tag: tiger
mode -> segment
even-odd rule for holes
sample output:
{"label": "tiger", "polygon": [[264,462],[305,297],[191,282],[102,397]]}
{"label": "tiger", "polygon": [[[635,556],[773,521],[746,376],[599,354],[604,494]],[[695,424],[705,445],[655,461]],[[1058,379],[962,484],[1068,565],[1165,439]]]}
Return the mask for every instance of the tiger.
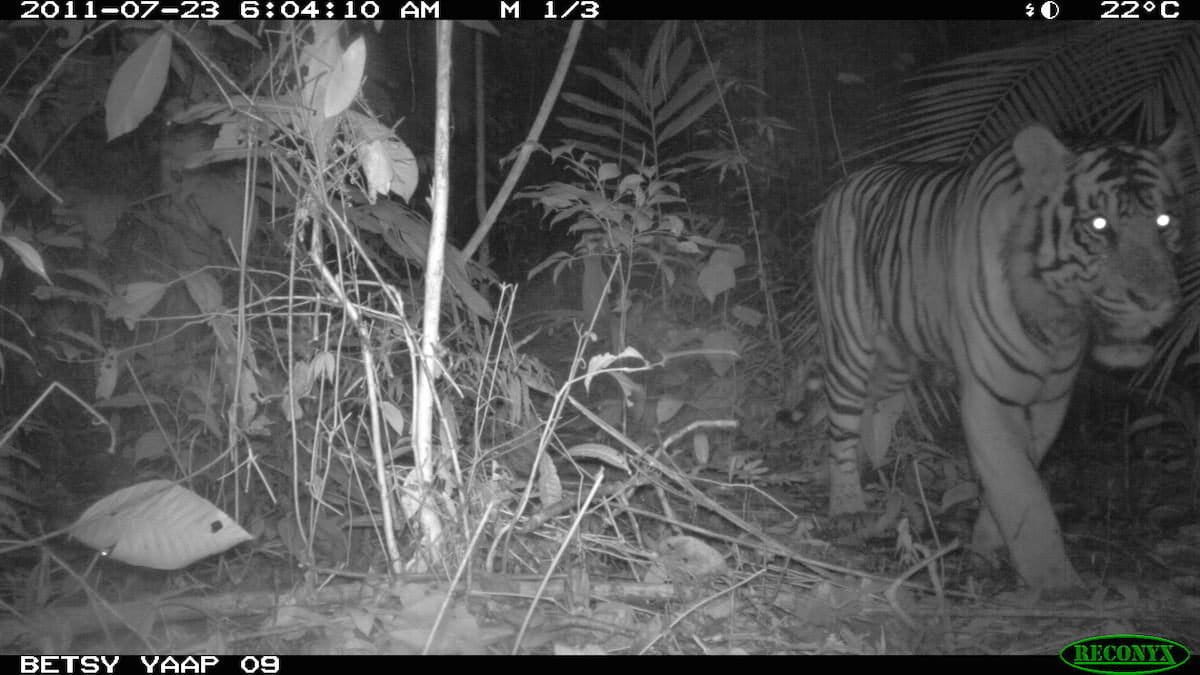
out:
{"label": "tiger", "polygon": [[1070,560],[1038,467],[1060,429],[1076,376],[1088,353],[1104,367],[1142,367],[1153,357],[1152,335],[1174,318],[1182,299],[1176,264],[1184,244],[1182,162],[1191,134],[1182,124],[1158,146],[1112,141],[1077,145],[1065,143],[1043,125],[1031,124],[973,164],[880,163],[849,175],[823,202],[815,231],[812,268],[826,364],[823,380],[829,408],[829,512],[835,522],[856,522],[867,508],[860,480],[860,451],[879,467],[904,407],[905,390],[924,366],[950,370],[956,376],[958,400],[970,458],[982,488],[982,507],[972,535],[972,547],[993,556],[1005,545],[1017,574],[1034,590],[1072,592],[1084,586]]}

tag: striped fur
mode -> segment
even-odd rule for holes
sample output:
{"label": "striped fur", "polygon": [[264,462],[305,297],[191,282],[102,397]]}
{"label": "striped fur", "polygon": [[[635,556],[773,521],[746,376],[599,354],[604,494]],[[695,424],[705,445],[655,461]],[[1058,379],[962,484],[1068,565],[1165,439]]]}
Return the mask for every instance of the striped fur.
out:
{"label": "striped fur", "polygon": [[1080,580],[1067,557],[1057,521],[1036,470],[1061,425],[1076,374],[1088,350],[1101,363],[1116,367],[1143,366],[1151,357],[1150,333],[1173,318],[1181,296],[1173,262],[1182,245],[1181,190],[1177,160],[1188,135],[1179,129],[1160,148],[1115,143],[1068,148],[1044,127],[1031,126],[971,167],[883,163],[849,176],[826,200],[816,234],[813,269],[827,361],[825,387],[830,405],[830,512],[835,517],[853,516],[866,508],[859,475],[859,449],[880,464],[903,406],[904,391],[923,362],[951,368],[957,375],[962,416],[971,458],[982,484],[985,507],[976,526],[975,544],[984,550],[1006,544],[1017,571],[1034,588],[1059,589],[1077,586]]}

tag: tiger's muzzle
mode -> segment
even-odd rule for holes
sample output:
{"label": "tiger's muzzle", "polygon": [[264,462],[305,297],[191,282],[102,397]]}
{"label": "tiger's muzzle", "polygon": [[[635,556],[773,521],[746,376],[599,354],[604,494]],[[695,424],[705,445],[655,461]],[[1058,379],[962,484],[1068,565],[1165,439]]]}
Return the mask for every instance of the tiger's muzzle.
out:
{"label": "tiger's muzzle", "polygon": [[1172,320],[1179,310],[1181,298],[1178,284],[1172,284],[1168,292],[1145,295],[1132,290],[1127,292],[1126,301],[1114,309],[1103,302],[1097,303],[1098,325],[1094,335],[1092,355],[1099,362],[1112,368],[1138,368],[1149,362],[1153,355],[1157,335]]}

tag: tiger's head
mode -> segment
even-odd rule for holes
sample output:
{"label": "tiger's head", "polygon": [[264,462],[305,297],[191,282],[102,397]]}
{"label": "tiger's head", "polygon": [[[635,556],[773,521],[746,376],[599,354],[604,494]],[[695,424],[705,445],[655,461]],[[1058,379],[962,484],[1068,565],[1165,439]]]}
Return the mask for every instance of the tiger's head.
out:
{"label": "tiger's head", "polygon": [[1029,126],[1016,136],[1011,147],[1020,173],[1023,209],[1008,244],[1010,278],[1019,314],[1028,327],[1048,340],[1080,338],[1084,331],[1090,332],[1092,356],[1101,363],[1113,367],[1138,367],[1149,361],[1153,352],[1150,336],[1174,317],[1182,298],[1174,261],[1183,246],[1184,230],[1180,162],[1189,138],[1182,125],[1159,147],[1114,143],[1070,150],[1043,126]]}

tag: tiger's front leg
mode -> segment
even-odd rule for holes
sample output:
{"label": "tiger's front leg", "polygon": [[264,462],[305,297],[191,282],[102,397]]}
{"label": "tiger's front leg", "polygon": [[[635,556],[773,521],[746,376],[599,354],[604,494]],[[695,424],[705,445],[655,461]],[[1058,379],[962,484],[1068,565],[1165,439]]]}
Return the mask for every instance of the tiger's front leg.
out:
{"label": "tiger's front leg", "polygon": [[1038,465],[1058,430],[1067,400],[1043,404],[1027,415],[1026,408],[1006,405],[992,397],[978,382],[964,383],[961,405],[962,417],[972,461],[983,487],[984,505],[991,517],[982,514],[977,527],[976,542],[984,541],[998,529],[1017,571],[1027,584],[1038,590],[1064,590],[1082,586],[1082,582],[1068,558],[1057,518],[1037,470]]}

